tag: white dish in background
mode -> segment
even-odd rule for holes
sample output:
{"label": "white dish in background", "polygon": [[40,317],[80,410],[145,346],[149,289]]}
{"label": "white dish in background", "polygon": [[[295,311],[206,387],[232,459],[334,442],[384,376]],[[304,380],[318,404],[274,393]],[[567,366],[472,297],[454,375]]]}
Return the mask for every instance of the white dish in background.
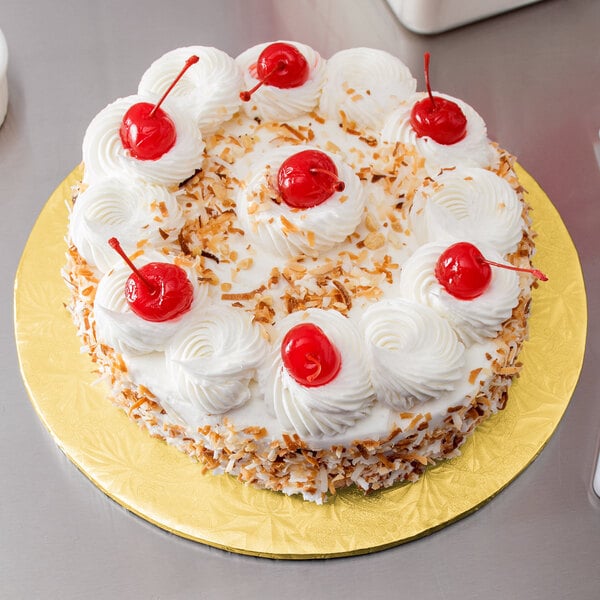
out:
{"label": "white dish in background", "polygon": [[7,75],[8,51],[5,38],[1,29],[0,31],[0,125],[2,124],[5,118],[7,110],[8,96]]}
{"label": "white dish in background", "polygon": [[402,24],[413,32],[424,34],[438,33],[504,12],[540,1],[541,0],[487,0],[483,2],[479,0],[386,0]]}

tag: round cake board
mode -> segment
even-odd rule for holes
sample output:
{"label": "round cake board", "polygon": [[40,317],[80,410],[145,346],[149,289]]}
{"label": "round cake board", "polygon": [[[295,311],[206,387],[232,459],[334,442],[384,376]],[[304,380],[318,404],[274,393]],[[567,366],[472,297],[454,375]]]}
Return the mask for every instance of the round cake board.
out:
{"label": "round cake board", "polygon": [[366,495],[354,488],[345,489],[321,506],[278,493],[254,489],[227,475],[204,474],[199,463],[146,433],[108,400],[108,388],[97,380],[90,357],[80,349],[80,343],[65,305],[70,295],[61,276],[66,250],[65,240],[72,189],[81,177],[81,167],[74,169],[49,198],[34,227],[22,255],[15,282],[15,331],[21,370],[30,398],[39,416],[63,452],[101,491],[138,516],[176,535],[233,552],[270,558],[299,559],[347,556],[378,551],[427,535],[477,510],[496,495],[536,458],[555,430],[570,401],[583,362],[587,317],[584,283],[576,249],[556,209],[534,179],[517,164],[517,171],[533,213],[534,228],[538,232],[535,265],[550,277],[534,290],[530,323],[530,340],[525,343],[519,359],[524,365],[519,378],[512,384],[506,408],[482,424],[462,447],[460,456],[429,468],[419,482],[401,485]]}

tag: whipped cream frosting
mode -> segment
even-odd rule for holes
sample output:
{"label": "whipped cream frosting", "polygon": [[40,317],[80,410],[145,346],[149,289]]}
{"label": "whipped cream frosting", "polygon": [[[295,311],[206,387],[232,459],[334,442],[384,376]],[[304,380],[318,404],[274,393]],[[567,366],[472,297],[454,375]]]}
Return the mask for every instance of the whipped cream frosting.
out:
{"label": "whipped cream frosting", "polygon": [[83,258],[104,273],[122,260],[114,250],[109,246],[108,241],[111,237],[116,237],[125,251],[130,254],[146,245],[157,248],[176,239],[184,222],[183,214],[175,195],[163,186],[145,184],[139,181],[121,176],[103,179],[85,189],[78,197],[71,214],[69,228],[69,235]]}
{"label": "whipped cream frosting", "polygon": [[[291,313],[276,325],[276,335],[272,342],[272,351],[268,372],[263,382],[266,406],[286,429],[307,438],[316,438],[343,433],[348,427],[364,416],[375,397],[364,355],[364,346],[358,328],[350,321],[335,311],[316,309]],[[281,341],[288,330],[302,322],[312,323],[321,329],[341,354],[341,367],[335,378],[325,385],[308,388],[295,381],[283,364],[280,347]]]}
{"label": "whipped cream frosting", "polygon": [[182,107],[185,111],[194,116],[203,135],[215,132],[221,124],[230,119],[238,110],[241,102],[239,95],[243,85],[243,79],[241,71],[233,58],[221,50],[204,46],[189,46],[170,51],[154,61],[143,75],[139,84],[138,91],[139,96],[162,96],[177,76],[190,56],[195,55],[199,57],[199,61],[187,70],[169,95],[171,102]]}
{"label": "whipped cream frosting", "polygon": [[463,376],[465,362],[464,347],[447,321],[434,310],[426,305],[403,299],[395,299],[380,302],[369,307],[363,316],[361,322],[365,337],[372,382],[378,398],[397,410],[409,409],[416,403],[426,402],[455,389],[456,385]]}
{"label": "whipped cream frosting", "polygon": [[416,89],[416,82],[407,66],[398,58],[384,51],[370,48],[354,48],[341,51],[333,55],[327,62],[325,73],[325,80],[320,100],[320,111],[328,118],[355,128],[374,130],[380,129],[389,114],[413,95]]}
{"label": "whipped cream frosting", "polygon": [[[241,103],[243,110],[251,118],[258,117],[265,120],[283,122],[309,113],[317,106],[324,78],[326,61],[312,48],[304,44],[293,41],[282,41],[296,47],[306,59],[309,66],[309,75],[307,81],[300,86],[289,88],[278,88],[267,84],[260,87],[252,96],[250,101]],[[257,77],[256,63],[262,51],[273,42],[259,44],[250,48],[241,54],[235,59],[243,75],[246,90],[253,88],[259,81]]]}
{"label": "whipped cream frosting", "polygon": [[507,181],[490,171],[478,168],[464,168],[449,172],[436,177],[433,185],[419,190],[415,196],[410,215],[412,227],[420,243],[436,240],[468,241],[477,244],[482,243],[493,248],[502,255],[507,255],[515,251],[523,233],[522,206],[515,191]]}
{"label": "whipped cream frosting", "polygon": [[462,100],[439,92],[433,92],[434,96],[441,97],[454,102],[460,107],[467,120],[466,135],[462,140],[452,144],[441,144],[428,136],[418,136],[410,122],[411,111],[414,105],[429,94],[423,93],[418,93],[414,95],[405,103],[391,113],[386,120],[381,131],[381,141],[389,143],[395,143],[399,142],[416,147],[419,153],[426,159],[425,166],[430,175],[436,175],[443,169],[458,167],[469,167],[496,168],[499,161],[499,156],[498,152],[488,139],[487,128],[483,119],[471,106]]}
{"label": "whipped cream frosting", "polygon": [[[435,276],[435,268],[438,258],[450,244],[437,242],[425,244],[416,250],[404,265],[398,289],[400,296],[430,307],[450,323],[462,341],[467,345],[474,343],[481,343],[496,336],[501,329],[503,324],[511,315],[513,308],[517,305],[520,293],[519,276],[514,271],[496,267],[491,267],[492,276],[489,286],[482,295],[471,300],[461,300],[449,294]],[[503,263],[503,258],[490,247],[479,245],[479,249],[487,260]]]}
{"label": "whipped cream frosting", "polygon": [[[340,243],[356,229],[362,218],[365,204],[363,188],[359,179],[350,167],[335,155],[325,152],[333,161],[338,172],[338,178],[345,183],[345,189],[340,192],[336,191],[325,202],[307,209],[292,208],[285,204],[279,194],[276,181],[279,168],[286,159],[299,151],[298,146],[289,146],[268,152],[254,167],[255,174],[241,191],[238,200],[238,212],[245,229],[261,246],[281,255],[290,257],[300,254],[315,255]],[[301,149],[312,149],[308,146]]]}
{"label": "whipped cream frosting", "polygon": [[267,344],[258,325],[254,324],[247,314],[233,308],[221,306],[200,307],[190,314],[187,327],[181,330],[171,341],[166,351],[166,362],[168,374],[176,386],[176,395],[166,402],[169,408],[189,422],[197,422],[203,415],[222,414],[242,405],[250,399],[250,385],[267,353]]}
{"label": "whipped cream frosting", "polygon": [[[191,309],[178,318],[162,322],[147,321],[136,314],[130,308],[125,296],[125,284],[132,270],[124,263],[107,272],[99,282],[94,302],[94,311],[96,322],[96,332],[98,340],[113,347],[120,353],[136,355],[151,353],[164,350],[173,336],[181,329],[185,329],[189,324]],[[200,286],[196,277],[191,269],[185,268],[194,289],[192,307],[201,306],[206,302],[207,295],[205,286]],[[157,252],[149,251],[136,258],[134,263],[139,267],[151,262],[170,262],[169,258]]]}
{"label": "whipped cream frosting", "polygon": [[132,157],[122,144],[119,132],[124,115],[133,104],[140,102],[157,103],[160,97],[132,95],[115,101],[104,108],[92,119],[85,133],[82,147],[83,161],[85,168],[83,182],[90,185],[100,180],[117,174],[141,180],[147,183],[170,186],[176,185],[193,175],[202,165],[204,144],[194,117],[173,104],[167,98],[160,107],[173,119],[176,130],[176,141],[172,148],[157,160],[140,160]]}
{"label": "whipped cream frosting", "polygon": [[[271,447],[295,433],[315,449],[356,448],[357,440],[383,441],[399,429],[419,442],[437,427],[445,428],[450,407],[463,406],[495,381],[496,337],[529,284],[528,276],[492,267],[492,283],[483,295],[469,302],[451,297],[435,278],[434,269],[440,253],[456,240],[476,243],[487,258],[500,262],[517,249],[525,228],[521,198],[507,182],[493,172],[500,153],[488,141],[484,122],[470,107],[455,98],[467,116],[467,137],[453,146],[441,146],[408,130],[405,115],[423,94],[415,95],[416,82],[402,61],[382,51],[361,48],[340,52],[327,61],[306,45],[293,42],[311,65],[307,83],[287,90],[263,85],[247,104],[239,102],[239,91],[256,85],[256,60],[267,44],[257,45],[233,60],[217,50],[193,45],[158,58],[143,76],[138,95],[117,100],[100,112],[90,125],[84,140],[85,185],[71,216],[70,237],[84,259],[100,272],[93,317],[98,341],[122,354],[131,383],[149,388],[169,418],[193,438],[205,427],[212,433],[265,429],[260,442]],[[194,288],[193,308],[176,320],[163,323],[148,323],[130,311],[123,292],[129,270],[102,238],[108,233],[119,238],[128,253],[140,251],[136,264],[162,259],[185,262]],[[120,142],[119,129],[124,112],[135,102],[155,100],[192,53],[200,56],[162,106],[177,124],[177,145],[156,162],[130,158]],[[346,188],[310,209],[293,209],[281,202],[276,184],[277,168],[291,155],[311,147],[326,152],[334,162]],[[320,327],[341,353],[341,370],[330,383],[310,388],[297,383],[282,362],[280,344],[287,330],[304,320]],[[168,190],[203,168],[197,178],[173,194]],[[412,408],[418,416],[428,415],[427,427],[416,429]],[[452,413],[453,422],[461,428],[459,416]]]}

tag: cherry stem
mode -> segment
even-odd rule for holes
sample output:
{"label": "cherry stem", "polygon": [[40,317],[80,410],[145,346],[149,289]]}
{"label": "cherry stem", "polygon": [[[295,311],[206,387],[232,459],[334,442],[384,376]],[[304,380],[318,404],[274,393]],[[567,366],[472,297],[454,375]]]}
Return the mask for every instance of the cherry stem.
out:
{"label": "cherry stem", "polygon": [[154,107],[149,114],[149,117],[153,117],[154,114],[174,87],[179,81],[184,74],[191,66],[199,61],[199,56],[193,55],[188,58],[184,66],[177,76]]}
{"label": "cherry stem", "polygon": [[144,284],[151,293],[157,292],[157,287],[148,280],[138,269],[129,258],[124,251],[117,238],[113,237],[108,240],[109,245],[121,256],[126,263],[131,269],[139,278]]}
{"label": "cherry stem", "polygon": [[515,271],[524,272],[531,274],[538,279],[542,281],[547,281],[548,277],[540,271],[536,269],[531,269],[516,267],[517,266],[503,264],[492,261],[482,257],[482,261],[489,265],[497,267]]}
{"label": "cherry stem", "polygon": [[322,173],[330,177],[334,180],[334,186],[333,186],[336,191],[341,192],[345,189],[345,183],[341,180],[339,180],[335,174],[327,170],[314,167],[309,169],[309,172],[312,174]]}
{"label": "cherry stem", "polygon": [[311,383],[318,378],[322,370],[322,366],[320,361],[317,356],[312,353],[307,353],[305,357],[308,362],[315,365],[316,371],[311,374],[306,376],[306,380]]}
{"label": "cherry stem", "polygon": [[424,70],[426,87],[434,110],[436,107],[434,97],[431,90],[429,73],[430,59],[430,53],[425,51],[424,56]]}
{"label": "cherry stem", "polygon": [[287,65],[284,60],[279,60],[273,69],[261,80],[252,88],[249,90],[240,92],[240,99],[245,102],[248,102],[253,94],[263,85],[267,82],[269,78],[273,76],[276,72],[284,70]]}

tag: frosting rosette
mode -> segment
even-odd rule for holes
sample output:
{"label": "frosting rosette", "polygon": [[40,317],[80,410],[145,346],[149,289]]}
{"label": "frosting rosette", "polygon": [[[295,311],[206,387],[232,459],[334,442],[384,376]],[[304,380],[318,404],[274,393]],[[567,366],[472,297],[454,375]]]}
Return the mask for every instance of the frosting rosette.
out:
{"label": "frosting rosette", "polygon": [[175,397],[169,401],[170,408],[190,422],[199,422],[202,416],[225,413],[244,404],[250,397],[250,385],[267,353],[267,344],[260,329],[244,311],[228,307],[211,306],[196,311],[191,314],[186,327],[171,342],[166,351],[166,362],[169,375],[176,388]]}
{"label": "frosting rosette", "polygon": [[161,106],[174,123],[176,131],[176,141],[172,148],[156,160],[142,160],[134,158],[124,147],[119,133],[124,115],[131,106],[139,102],[157,103],[159,97],[134,95],[118,99],[104,108],[92,119],[85,133],[82,148],[83,161],[85,168],[83,182],[90,185],[101,179],[118,174],[138,179],[148,183],[162,185],[176,185],[193,175],[202,165],[204,145],[195,118],[170,102],[168,97]]}
{"label": "frosting rosette", "polygon": [[466,118],[466,135],[460,140],[452,144],[441,144],[428,136],[419,136],[410,123],[411,112],[414,105],[427,96],[426,92],[415,94],[407,103],[399,107],[390,114],[384,123],[381,133],[381,141],[394,144],[400,142],[404,144],[416,147],[419,153],[426,159],[425,166],[430,175],[435,175],[445,168],[468,167],[495,168],[499,161],[499,153],[490,142],[487,135],[487,127],[482,117],[468,104],[460,99],[445,94],[434,92],[434,96],[450,100],[459,106]]}
{"label": "frosting rosette", "polygon": [[327,118],[340,122],[353,128],[365,128],[373,130],[380,130],[387,116],[400,104],[405,103],[416,91],[416,81],[405,64],[399,59],[384,51],[370,48],[354,48],[337,52],[328,60],[325,72],[325,80],[320,100],[320,110]]}
{"label": "frosting rosette", "polygon": [[426,402],[454,389],[455,385],[464,375],[463,369],[465,364],[464,347],[447,321],[429,307],[406,299],[393,299],[371,305],[364,314],[361,321],[371,373],[372,382],[378,399],[397,410],[409,409],[416,403]]}
{"label": "frosting rosette", "polygon": [[239,94],[243,85],[242,73],[233,58],[223,51],[212,47],[200,46],[190,46],[172,50],[154,61],[141,78],[137,93],[142,96],[161,96],[167,90],[179,73],[188,58],[194,55],[199,56],[199,61],[186,71],[169,96],[173,104],[177,104],[196,118],[202,134],[214,133],[223,122],[230,119],[239,109],[240,101]]}
{"label": "frosting rosette", "polygon": [[335,164],[339,178],[346,185],[343,191],[333,191],[332,195],[321,204],[305,209],[293,208],[285,204],[281,198],[277,186],[277,173],[284,160],[300,151],[313,148],[301,146],[288,146],[266,153],[252,170],[255,172],[240,193],[237,204],[239,217],[246,231],[262,246],[282,256],[295,256],[302,253],[312,255],[330,248],[343,241],[347,236],[355,231],[362,219],[365,205],[365,196],[360,180],[350,167],[337,156],[324,152]]}
{"label": "frosting rosette", "polygon": [[[317,106],[323,83],[325,71],[325,60],[311,47],[301,43],[288,41],[280,41],[274,43],[285,43],[294,46],[305,58],[309,67],[308,79],[300,86],[289,88],[280,88],[266,84],[255,91],[249,101],[242,103],[243,110],[251,117],[257,117],[269,121],[286,121],[309,113]],[[238,56],[235,60],[242,72],[245,86],[249,90],[259,83],[256,64],[261,52],[272,43],[263,43],[250,48]]]}
{"label": "frosting rosette", "polygon": [[[311,309],[290,314],[277,324],[270,364],[264,381],[265,401],[268,409],[273,412],[283,427],[302,436],[317,439],[327,435],[340,434],[366,414],[374,399],[374,394],[364,356],[364,346],[358,328],[349,320],[334,310]],[[311,323],[319,327],[341,354],[341,366],[336,376],[326,384],[309,388],[297,382],[288,371],[283,363],[280,346],[285,333],[300,323]]]}
{"label": "frosting rosette", "polygon": [[420,243],[436,240],[468,241],[477,244],[482,243],[493,248],[503,256],[515,251],[522,237],[524,225],[522,214],[522,207],[517,194],[508,182],[492,172],[481,168],[464,168],[442,174],[434,180],[433,185],[422,188],[416,193],[410,212],[411,225]]}
{"label": "frosting rosette", "polygon": [[[479,296],[468,301],[456,298],[446,291],[435,275],[435,267],[440,256],[450,244],[435,242],[426,244],[417,249],[403,266],[398,291],[401,297],[430,307],[449,322],[465,345],[492,339],[502,330],[502,324],[511,316],[512,310],[518,303],[520,291],[518,274],[514,271],[495,267],[491,269],[491,280],[486,290]],[[480,245],[479,249],[487,260],[507,264],[499,254],[491,248]]]}
{"label": "frosting rosette", "polygon": [[69,236],[83,258],[104,273],[121,260],[115,251],[109,246],[108,241],[111,237],[117,237],[126,253],[132,253],[145,244],[155,248],[176,238],[185,220],[175,195],[169,192],[165,187],[147,184],[121,176],[104,179],[86,188],[77,198],[70,217]]}
{"label": "frosting rosette", "polygon": [[[193,287],[193,299],[191,309],[177,318],[161,322],[147,321],[132,311],[125,296],[126,283],[131,273],[130,267],[124,264],[116,267],[106,273],[99,282],[94,302],[94,310],[96,322],[96,332],[98,341],[111,346],[121,353],[136,355],[141,355],[164,350],[173,336],[181,329],[187,326],[191,310],[196,306],[205,304],[207,295],[206,288],[199,285],[196,275],[191,268],[183,267]],[[150,251],[136,258],[135,263],[138,268],[152,262],[170,262],[167,257],[157,252]]]}

